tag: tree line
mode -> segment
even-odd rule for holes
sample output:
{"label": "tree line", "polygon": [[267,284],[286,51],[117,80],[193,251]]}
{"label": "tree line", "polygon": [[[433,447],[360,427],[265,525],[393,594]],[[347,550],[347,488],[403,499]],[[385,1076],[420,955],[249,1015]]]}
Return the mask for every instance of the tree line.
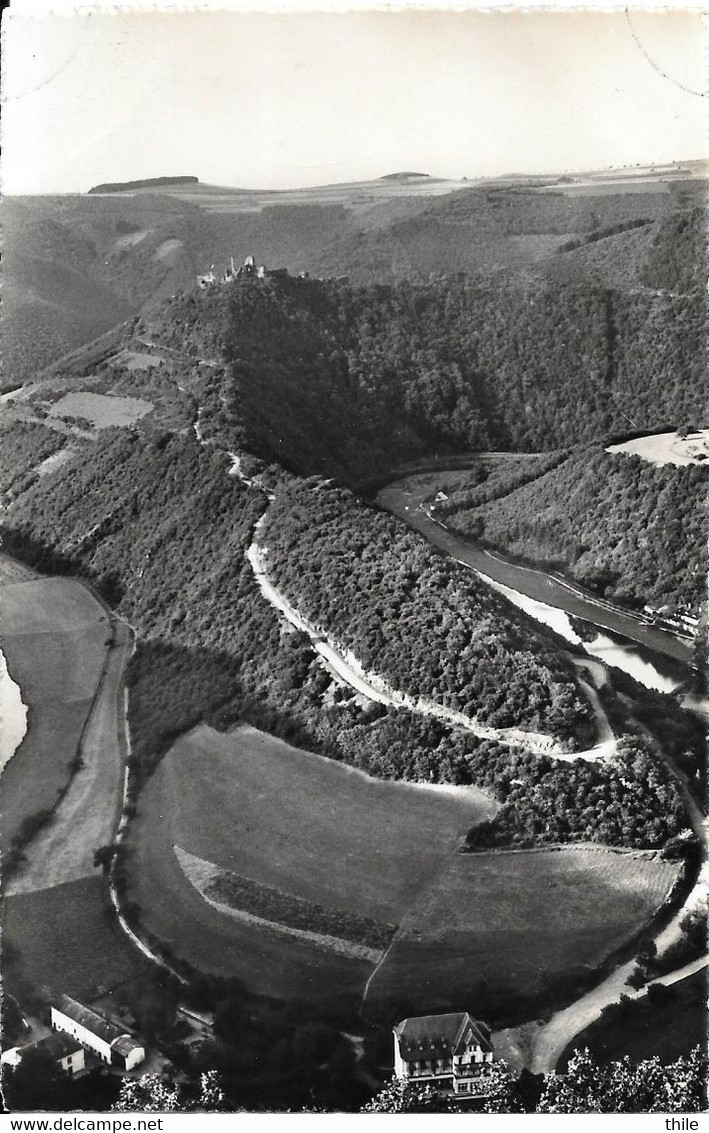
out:
{"label": "tree line", "polygon": [[[138,645],[128,673],[135,781],[149,774],[178,735],[203,720],[220,729],[244,720],[304,748],[356,765],[378,777],[477,784],[503,803],[500,818],[484,836],[494,841],[594,840],[633,845],[658,844],[681,829],[684,818],[651,750],[621,768],[560,762],[488,741],[401,709],[362,703],[334,683],[304,635],[283,632],[277,614],[261,595],[244,553],[267,502],[263,494],[226,475],[228,457],[187,437],[107,430],[92,450],[92,459],[33,485],[4,515],[3,534],[7,550],[44,571],[76,574],[90,580],[136,629]],[[582,710],[568,662],[517,613],[473,584],[469,574],[432,552],[424,540],[389,518],[358,504],[349,493],[281,480],[273,520],[268,539],[279,582],[311,616],[342,636],[349,616],[351,639],[365,664],[381,671],[386,660],[392,677],[439,689],[453,707],[479,709],[499,726],[524,720],[570,735]],[[383,639],[381,626],[392,632],[391,642]]]}
{"label": "tree line", "polygon": [[459,480],[446,501],[436,505],[436,512],[451,528],[524,558],[552,563],[587,587],[617,603],[639,610],[646,603],[657,609],[665,605],[671,612],[689,608],[696,616],[705,596],[706,559],[705,506],[709,469],[701,464],[678,467],[670,464],[658,466],[633,455],[607,453],[593,445],[568,455],[562,464],[491,502],[482,493],[477,472]]}
{"label": "tree line", "polygon": [[233,430],[241,446],[268,460],[277,460],[299,475],[335,475],[349,485],[415,458],[476,450],[552,451],[610,438],[626,430],[631,419],[637,429],[666,429],[688,421],[700,421],[705,410],[703,362],[707,312],[701,292],[633,290],[622,292],[591,285],[477,279],[460,276],[415,287],[408,283],[355,289],[343,283],[288,279],[277,285],[237,286],[176,297],[154,317],[157,340],[183,346],[197,356],[224,357],[229,369],[223,385],[223,426]]}

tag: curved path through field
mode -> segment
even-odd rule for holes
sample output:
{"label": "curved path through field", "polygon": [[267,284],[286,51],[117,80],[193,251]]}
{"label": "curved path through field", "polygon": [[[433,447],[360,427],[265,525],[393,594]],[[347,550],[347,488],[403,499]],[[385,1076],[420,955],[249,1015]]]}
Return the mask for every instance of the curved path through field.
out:
{"label": "curved path through field", "polygon": [[123,795],[123,778],[126,750],[126,727],[123,692],[123,675],[132,647],[132,631],[128,625],[113,616],[92,590],[91,593],[102,613],[107,612],[111,620],[112,636],[108,645],[105,662],[80,742],[82,765],[73,775],[66,794],[57,807],[50,822],[41,829],[25,850],[26,860],[9,882],[7,888],[8,895],[31,892],[96,875],[92,857],[97,848],[113,840]]}

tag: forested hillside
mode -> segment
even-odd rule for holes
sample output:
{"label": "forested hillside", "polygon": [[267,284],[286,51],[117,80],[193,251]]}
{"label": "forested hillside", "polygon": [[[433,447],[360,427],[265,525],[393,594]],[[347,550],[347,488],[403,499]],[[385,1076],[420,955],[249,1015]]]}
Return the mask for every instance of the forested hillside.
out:
{"label": "forested hillside", "polygon": [[[226,474],[226,455],[184,437],[111,431],[98,440],[89,460],[34,483],[3,515],[3,548],[44,570],[75,574],[91,580],[137,631],[137,650],[129,673],[134,775],[147,777],[175,737],[203,719],[221,728],[240,719],[254,723],[296,743],[383,777],[477,784],[505,803],[498,820],[480,835],[497,843],[590,839],[614,844],[659,845],[686,822],[675,788],[646,740],[639,738],[617,764],[562,763],[505,746],[406,711],[362,704],[324,670],[305,637],[282,628],[272,607],[261,597],[245,553],[266,498]],[[369,639],[370,659],[443,690],[451,672],[500,724],[511,711],[567,729],[575,696],[567,662],[530,626],[517,623],[501,601],[471,588],[469,573],[434,556],[423,539],[333,493],[294,483],[276,505],[301,528],[304,586],[298,592],[308,610],[322,600],[335,627],[344,616],[331,588],[346,571],[353,576],[347,591],[349,607],[358,617],[358,645]],[[307,504],[329,496],[337,537],[321,587],[316,587]],[[420,646],[424,620],[429,636],[454,652],[431,666]],[[380,629],[402,604],[410,606],[394,643],[381,642]],[[352,539],[371,539],[373,548],[355,571]],[[377,564],[397,557],[390,585]],[[381,544],[394,538],[401,556]],[[406,560],[422,569],[418,582]],[[692,736],[682,734],[682,747],[691,748]],[[504,687],[493,688],[493,672]]]}
{"label": "forested hillside", "polygon": [[297,482],[280,491],[268,512],[262,538],[267,551],[268,572],[299,610],[316,625],[325,626],[335,639],[358,658],[364,668],[387,679],[392,686],[415,697],[422,696],[497,728],[520,726],[539,732],[549,732],[564,739],[588,738],[591,715],[588,705],[578,696],[572,666],[529,625],[511,619],[509,606],[470,572],[436,552],[398,520],[359,503],[350,493],[305,482]]}
{"label": "forested hillside", "polygon": [[[432,274],[519,272],[532,273],[540,277],[557,272],[559,252],[572,242],[580,245],[626,227],[644,227],[653,232],[674,210],[690,208],[690,202],[703,203],[698,185],[687,183],[668,192],[658,184],[657,191],[639,194],[602,192],[574,195],[555,185],[544,188],[506,184],[475,187],[431,202],[414,217],[398,219],[382,232],[359,231],[327,246],[312,264],[319,275],[335,274],[344,269],[357,284],[401,280],[426,282]],[[616,284],[620,281],[609,266],[575,258],[575,281],[593,279],[595,269],[596,282]],[[625,267],[625,281],[630,285],[639,283],[647,250],[642,243],[630,246]]]}
{"label": "forested hillside", "polygon": [[658,182],[641,193],[603,190],[575,194],[569,185],[542,188],[537,184],[490,183],[436,196],[402,194],[399,182],[382,179],[370,193],[356,184],[333,198],[331,188],[311,189],[295,204],[289,197],[187,184],[155,186],[156,191],[78,196],[8,198],[4,201],[5,385],[17,384],[70,350],[160,300],[195,286],[195,278],[213,263],[220,274],[232,255],[238,263],[250,252],[261,262],[324,277],[347,275],[356,286],[408,281],[419,284],[461,272],[482,281],[520,279],[543,286],[549,281],[624,291],[647,288],[682,292],[701,284],[706,274],[704,244],[704,184],[700,181]]}
{"label": "forested hillside", "polygon": [[701,421],[705,410],[704,372],[705,304],[701,294],[618,293],[584,286],[483,284],[461,278],[415,288],[408,284],[360,289],[305,280],[289,280],[274,286],[240,286],[176,298],[155,316],[151,331],[157,339],[207,357],[222,350],[230,366],[221,423],[233,427],[238,442],[261,457],[278,460],[297,473],[336,475],[349,484],[418,456],[490,449],[549,451],[625,433],[631,420],[635,429],[672,427],[676,422]]}
{"label": "forested hillside", "polygon": [[589,588],[617,602],[639,608],[645,604],[677,610],[687,606],[697,613],[706,591],[706,505],[709,469],[700,464],[681,467],[672,465],[656,466],[636,456],[607,453],[592,445],[530,482],[491,502],[485,500],[478,473],[471,474],[469,486],[461,475],[461,483],[437,509],[437,514],[454,529],[524,558],[551,562]]}

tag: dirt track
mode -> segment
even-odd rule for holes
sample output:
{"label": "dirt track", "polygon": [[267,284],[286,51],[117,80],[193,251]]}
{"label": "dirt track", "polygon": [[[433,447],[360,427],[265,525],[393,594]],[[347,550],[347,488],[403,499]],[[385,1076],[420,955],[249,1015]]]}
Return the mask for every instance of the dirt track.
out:
{"label": "dirt track", "polygon": [[129,627],[117,620],[114,624],[114,640],[108,651],[106,663],[81,743],[83,765],[72,778],[68,791],[56,810],[53,819],[26,848],[26,862],[8,884],[8,895],[36,891],[94,875],[93,854],[98,847],[112,841],[122,796],[125,741],[123,695],[123,674],[131,649],[132,636]]}
{"label": "dirt track", "polygon": [[[530,1063],[530,1070],[534,1073],[547,1073],[554,1069],[563,1051],[576,1035],[597,1019],[606,1005],[619,1001],[621,993],[635,999],[646,993],[646,988],[634,992],[627,984],[628,977],[637,965],[634,957],[620,966],[598,985],[567,1008],[554,1014],[547,1024],[538,1030],[532,1043]],[[699,882],[688,899],[666,927],[654,938],[660,954],[681,938],[680,922],[685,916],[694,897],[701,898],[706,891],[705,883]],[[709,964],[709,957],[702,957],[679,970],[652,981],[670,984]]]}

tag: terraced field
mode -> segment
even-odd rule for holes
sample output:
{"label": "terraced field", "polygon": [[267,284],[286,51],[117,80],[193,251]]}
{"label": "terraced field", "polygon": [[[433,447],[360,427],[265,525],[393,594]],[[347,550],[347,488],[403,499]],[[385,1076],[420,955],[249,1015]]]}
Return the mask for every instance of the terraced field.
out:
{"label": "terraced field", "polygon": [[[130,898],[140,904],[142,925],[200,969],[241,978],[255,991],[352,1009],[362,1004],[366,1017],[387,1022],[409,1010],[453,1009],[462,1002],[483,1000],[496,1015],[513,996],[522,1003],[594,967],[645,924],[673,887],[678,867],[647,854],[616,853],[596,847],[465,856],[456,852],[462,831],[493,812],[494,804],[479,792],[466,788],[440,788],[374,780],[350,768],[299,750],[247,726],[223,735],[203,725],[178,740],[141,795],[138,815],[130,835]],[[338,913],[398,927],[390,945],[369,958],[304,940],[303,928],[326,935]],[[231,909],[218,909],[212,881],[221,874]],[[189,879],[184,868],[196,859],[205,877]]]}

